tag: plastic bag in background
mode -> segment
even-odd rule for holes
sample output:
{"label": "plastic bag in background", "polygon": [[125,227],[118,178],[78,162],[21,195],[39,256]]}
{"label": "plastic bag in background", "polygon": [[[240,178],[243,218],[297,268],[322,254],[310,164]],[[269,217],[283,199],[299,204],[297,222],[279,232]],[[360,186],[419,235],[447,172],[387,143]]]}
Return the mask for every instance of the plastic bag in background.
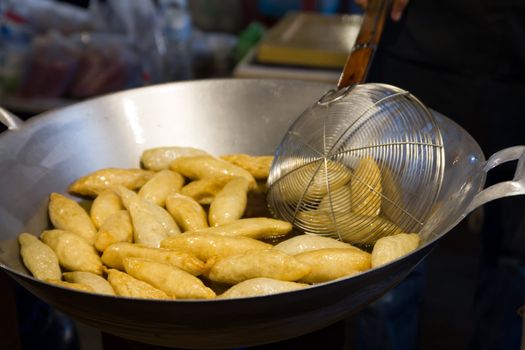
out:
{"label": "plastic bag in background", "polygon": [[196,27],[205,32],[225,32],[233,34],[237,33],[242,30],[246,23],[247,11],[251,6],[255,6],[258,1],[248,2],[244,0],[223,0],[219,1],[199,0],[192,0],[188,2],[190,11],[192,15],[193,21]]}
{"label": "plastic bag in background", "polygon": [[65,35],[77,32],[94,30],[94,21],[91,13],[87,10],[67,3],[45,0],[1,0],[5,2],[5,8],[6,10],[19,16],[38,33],[45,33],[51,30],[58,31]]}
{"label": "plastic bag in background", "polygon": [[0,92],[5,93],[13,93],[18,89],[22,81],[25,70],[28,63],[32,37],[33,33],[29,27],[25,24],[23,20],[4,12],[0,7]]}
{"label": "plastic bag in background", "polygon": [[19,91],[19,95],[26,98],[57,98],[63,95],[74,77],[77,69],[80,53],[78,42],[75,42],[72,38],[66,37],[55,31],[51,31],[46,34],[35,38],[32,43],[31,54],[27,71],[26,71],[22,85]]}
{"label": "plastic bag in background", "polygon": [[188,7],[186,0],[159,0],[159,13],[161,16],[161,28],[166,48],[164,63],[165,76],[166,80],[174,81],[181,80],[188,80],[193,78],[192,53],[191,41],[192,29],[192,22]]}
{"label": "plastic bag in background", "polygon": [[139,86],[143,84],[141,67],[138,57],[131,49],[124,37],[115,35],[100,33],[84,34],[80,36],[82,44],[82,51],[77,71],[75,76],[67,93],[70,97],[77,98],[84,98]]}
{"label": "plastic bag in background", "polygon": [[191,40],[192,46],[194,70],[195,78],[224,77],[230,77],[234,66],[234,52],[238,39],[235,35],[224,33],[206,33],[195,30]]}
{"label": "plastic bag in background", "polygon": [[104,3],[97,0],[91,0],[90,7],[92,13],[97,19],[97,25],[99,29],[108,32],[124,35],[137,53],[141,61],[144,77],[147,83],[157,83],[166,81],[166,75],[164,66],[164,62],[166,53],[166,44],[162,33],[160,15],[153,1],[151,0],[108,0]]}

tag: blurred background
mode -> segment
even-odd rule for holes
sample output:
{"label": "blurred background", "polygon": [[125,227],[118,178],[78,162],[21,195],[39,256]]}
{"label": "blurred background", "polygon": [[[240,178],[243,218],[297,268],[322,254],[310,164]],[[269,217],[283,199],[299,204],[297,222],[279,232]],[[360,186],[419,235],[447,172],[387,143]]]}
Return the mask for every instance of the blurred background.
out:
{"label": "blurred background", "polygon": [[[98,0],[72,1],[29,0],[0,0],[0,105],[25,119],[54,108],[112,92],[155,84],[196,79],[221,78],[288,78],[328,83],[335,86],[346,57],[350,52],[361,22],[362,9],[352,0]],[[429,349],[518,349],[521,342],[523,322],[518,308],[525,300],[525,274],[522,251],[501,257],[502,238],[489,240],[491,256],[498,258],[491,273],[487,274],[482,211],[477,211],[446,236],[432,254],[398,287],[356,316],[302,339],[260,348],[269,349]],[[120,342],[96,330],[73,321],[31,296],[1,275],[3,305],[0,314],[14,315],[15,319],[4,318],[0,329],[14,340],[1,349],[92,349],[147,348]],[[401,79],[424,80],[425,75],[407,75],[400,69],[401,78],[381,74],[381,59],[376,67],[372,66],[372,78],[413,90],[410,81]],[[425,89],[415,92],[429,106],[447,115],[454,117],[454,102],[425,97]],[[453,117],[478,139],[483,134],[476,119],[463,120]],[[515,211],[514,217],[525,217],[524,211]],[[398,44],[396,36],[385,43]],[[385,34],[396,32],[387,25]],[[409,65],[418,65],[417,60],[409,60]],[[461,86],[449,81],[447,87]],[[414,13],[418,0],[412,0]],[[512,145],[524,140],[511,139]],[[488,290],[486,284],[499,288]],[[497,224],[491,231],[499,231]],[[483,336],[491,340],[484,343]]]}
{"label": "blurred background", "polygon": [[[360,10],[352,1],[308,1],[296,0],[276,1],[226,0],[222,1],[196,0],[133,0],[125,1],[111,0],[57,1],[35,0],[0,0],[0,102],[4,107],[23,114],[31,114],[110,92],[154,84],[183,80],[234,76],[235,68],[240,65],[240,75],[247,77],[258,73],[251,73],[247,63],[240,64],[269,29],[290,11],[306,11],[324,14],[353,13]],[[330,82],[338,77],[335,69],[319,79]],[[353,42],[349,40],[342,53],[347,54]],[[328,67],[339,69],[340,63]],[[268,71],[267,77],[279,73]]]}

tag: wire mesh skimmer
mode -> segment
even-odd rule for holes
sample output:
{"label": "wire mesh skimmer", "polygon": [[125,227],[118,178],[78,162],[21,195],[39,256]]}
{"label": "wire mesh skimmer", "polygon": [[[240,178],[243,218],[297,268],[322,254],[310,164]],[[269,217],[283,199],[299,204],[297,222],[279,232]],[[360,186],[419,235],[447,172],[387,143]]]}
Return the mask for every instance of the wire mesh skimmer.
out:
{"label": "wire mesh skimmer", "polygon": [[299,117],[290,128],[277,150],[268,181],[269,190],[267,200],[273,214],[292,223],[304,232],[330,236],[349,242],[361,244],[372,244],[380,237],[402,232],[418,232],[430,215],[439,193],[444,173],[444,152],[441,134],[430,110],[412,94],[399,88],[384,84],[360,84],[328,93]]}

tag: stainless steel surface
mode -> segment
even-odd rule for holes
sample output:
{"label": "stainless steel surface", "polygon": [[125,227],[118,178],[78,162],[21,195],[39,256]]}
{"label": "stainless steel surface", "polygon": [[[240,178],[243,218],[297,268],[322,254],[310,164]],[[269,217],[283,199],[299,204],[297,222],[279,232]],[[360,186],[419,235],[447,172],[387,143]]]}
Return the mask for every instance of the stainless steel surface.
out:
{"label": "stainless steel surface", "polygon": [[[307,232],[331,236],[351,243],[370,244],[385,235],[390,235],[400,228],[405,232],[420,232],[436,204],[443,180],[445,160],[445,152],[441,132],[431,111],[407,91],[386,84],[361,84],[342,90],[335,90],[332,96],[320,98],[319,102],[304,112],[290,128],[277,150],[268,181],[269,186],[268,201],[273,213]],[[361,161],[373,160],[374,166],[362,167]],[[348,192],[340,190],[349,185],[352,199],[348,200]],[[379,229],[370,229],[377,226],[378,219],[382,223]],[[362,208],[359,203],[366,203],[367,208]]]}
{"label": "stainless steel surface", "polygon": [[1,107],[0,108],[0,123],[5,125],[10,130],[14,130],[19,128],[23,123],[23,121],[5,109]]}
{"label": "stainless steel surface", "polygon": [[186,348],[225,348],[267,343],[305,334],[347,317],[378,297],[405,277],[429,252],[437,240],[462,219],[471,201],[482,189],[485,179],[484,158],[477,144],[465,131],[445,117],[434,113],[438,125],[445,129],[442,142],[455,147],[446,147],[444,181],[436,207],[423,235],[423,244],[418,250],[390,264],[350,278],[346,278],[307,289],[265,297],[225,300],[191,301],[168,301],[138,300],[89,294],[44,283],[29,276],[21,261],[16,236],[24,231],[37,235],[48,224],[47,211],[48,196],[51,191],[63,192],[74,179],[91,171],[108,166],[125,167],[138,166],[139,155],[146,148],[165,145],[184,145],[202,148],[214,154],[237,152],[264,154],[273,152],[293,120],[327,90],[327,85],[275,80],[217,80],[168,84],[119,93],[73,105],[32,118],[17,129],[0,133],[0,267],[35,295],[82,322],[112,334],[147,343]]}

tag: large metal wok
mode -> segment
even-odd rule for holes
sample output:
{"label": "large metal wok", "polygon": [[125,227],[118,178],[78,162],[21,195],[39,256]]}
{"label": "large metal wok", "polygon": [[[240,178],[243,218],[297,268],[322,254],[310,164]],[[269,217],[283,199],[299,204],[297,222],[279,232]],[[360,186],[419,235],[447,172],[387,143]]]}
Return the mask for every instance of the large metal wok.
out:
{"label": "large metal wok", "polygon": [[[238,152],[257,154],[272,153],[293,120],[328,89],[328,85],[276,80],[211,80],[169,84],[139,89],[110,95],[42,114],[25,123],[5,113],[0,113],[0,119],[11,128],[0,136],[0,267],[19,283],[40,298],[80,321],[114,335],[142,342],[167,346],[198,348],[222,348],[273,342],[305,334],[328,325],[346,317],[373,301],[404,278],[430,251],[439,239],[471,210],[489,200],[508,195],[524,193],[524,147],[505,149],[486,162],[478,144],[458,125],[441,115],[435,114],[442,131],[446,148],[446,168],[440,198],[430,221],[422,230],[423,244],[419,249],[407,256],[383,267],[352,277],[298,291],[271,296],[229,300],[191,301],[169,301],[139,300],[88,294],[43,283],[29,276],[21,261],[16,236],[24,231],[38,235],[48,224],[47,213],[48,194],[53,191],[64,193],[73,180],[87,173],[103,167],[137,167],[140,154],[146,148],[165,145],[177,145],[198,147],[215,154]],[[521,157],[516,178],[480,192],[484,186],[486,171],[499,163]]]}

